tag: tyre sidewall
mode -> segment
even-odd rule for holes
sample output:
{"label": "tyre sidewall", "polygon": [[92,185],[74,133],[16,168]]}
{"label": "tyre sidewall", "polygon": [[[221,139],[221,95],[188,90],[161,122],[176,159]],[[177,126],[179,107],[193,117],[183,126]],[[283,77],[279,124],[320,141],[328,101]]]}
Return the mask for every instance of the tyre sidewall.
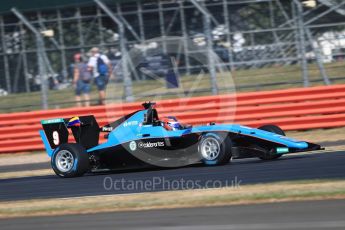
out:
{"label": "tyre sidewall", "polygon": [[[223,137],[216,133],[205,133],[207,134],[203,134],[199,142],[198,149],[199,153],[203,163],[206,165],[211,165],[209,166],[223,164],[229,162],[229,161],[231,157],[231,153],[229,153],[230,149],[228,142],[229,142],[229,138],[227,137]],[[220,147],[220,149],[218,157],[214,160],[208,160],[204,158],[201,152],[201,146],[204,140],[208,138],[214,138],[218,143]]]}
{"label": "tyre sidewall", "polygon": [[[86,151],[81,145],[77,144],[63,144],[57,148],[53,153],[51,159],[51,164],[52,168],[57,175],[65,178],[81,176],[89,169],[89,159],[88,155]],[[73,166],[69,171],[65,172],[61,172],[56,165],[56,157],[58,153],[63,150],[66,150],[70,152],[73,156],[74,159]]]}
{"label": "tyre sidewall", "polygon": [[[265,125],[258,128],[258,129],[262,130],[276,134],[280,135],[285,136],[285,132],[278,126],[274,125]],[[260,159],[265,160],[273,160],[278,158],[282,156],[284,154],[267,153],[266,155],[259,157]]]}

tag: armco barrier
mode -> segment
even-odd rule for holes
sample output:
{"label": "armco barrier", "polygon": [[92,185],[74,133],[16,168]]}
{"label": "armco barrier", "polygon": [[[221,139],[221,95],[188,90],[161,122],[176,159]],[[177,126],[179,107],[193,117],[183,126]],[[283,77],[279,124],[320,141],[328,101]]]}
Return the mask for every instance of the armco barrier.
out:
{"label": "armco barrier", "polygon": [[[321,128],[327,128],[345,126],[345,85],[336,85],[332,86],[325,86],[258,92],[242,93],[235,95],[229,95],[207,96],[169,100],[163,100],[158,102],[157,109],[161,116],[168,115],[176,115],[182,122],[194,125],[199,124],[205,124],[210,122],[225,123],[238,123],[254,127],[266,124],[276,124],[280,126],[285,130],[301,130]],[[74,108],[27,112],[4,114],[0,114],[0,153],[16,152],[38,150],[44,149],[37,131],[41,128],[40,122],[42,119],[66,117],[91,114],[95,115],[100,125],[103,125],[133,111],[141,108],[140,102],[135,103],[115,104],[105,106],[95,106],[87,108]],[[101,134],[101,141],[105,141],[104,140]]]}

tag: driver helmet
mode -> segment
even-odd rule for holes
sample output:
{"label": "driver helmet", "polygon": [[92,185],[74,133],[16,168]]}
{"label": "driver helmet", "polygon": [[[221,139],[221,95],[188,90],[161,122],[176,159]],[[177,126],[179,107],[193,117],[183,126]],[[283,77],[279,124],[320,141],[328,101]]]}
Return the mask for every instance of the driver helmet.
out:
{"label": "driver helmet", "polygon": [[182,128],[182,127],[180,123],[176,118],[172,116],[167,116],[169,117],[164,117],[162,118],[163,126],[165,129],[170,130],[174,130],[172,131],[179,130]]}

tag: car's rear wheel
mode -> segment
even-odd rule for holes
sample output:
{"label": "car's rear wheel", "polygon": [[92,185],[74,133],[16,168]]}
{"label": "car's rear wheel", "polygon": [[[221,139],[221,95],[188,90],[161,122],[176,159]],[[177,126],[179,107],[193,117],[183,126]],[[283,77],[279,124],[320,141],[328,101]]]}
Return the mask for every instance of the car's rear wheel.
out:
{"label": "car's rear wheel", "polygon": [[201,138],[199,142],[198,149],[201,158],[203,163],[207,165],[220,165],[228,163],[231,158],[232,154],[231,153],[231,141],[229,137],[227,136],[223,137],[221,134],[217,133],[205,133]]}
{"label": "car's rear wheel", "polygon": [[[258,128],[258,129],[266,131],[277,134],[284,136],[285,136],[285,132],[278,126],[274,125],[265,125]],[[268,152],[261,156],[259,158],[263,160],[273,160],[278,158],[282,156],[282,154],[277,154],[273,152],[268,150]]]}
{"label": "car's rear wheel", "polygon": [[51,160],[51,164],[52,168],[56,174],[61,177],[76,177],[81,176],[88,171],[90,167],[88,154],[84,148],[79,144],[70,143],[68,144],[62,144],[53,154]]}

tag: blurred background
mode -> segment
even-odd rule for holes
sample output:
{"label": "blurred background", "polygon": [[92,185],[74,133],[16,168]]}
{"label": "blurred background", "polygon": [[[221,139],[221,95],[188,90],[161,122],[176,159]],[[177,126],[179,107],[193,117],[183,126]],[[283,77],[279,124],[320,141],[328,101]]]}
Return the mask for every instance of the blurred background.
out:
{"label": "blurred background", "polygon": [[[173,68],[173,80],[179,84],[158,92],[162,98],[174,98],[177,94],[186,93],[201,70],[208,73],[208,79],[203,79],[196,89],[197,95],[205,95],[220,94],[227,89],[220,84],[210,84],[210,79],[233,78],[237,91],[252,91],[331,84],[345,82],[344,60],[345,54],[345,2],[341,0],[199,0],[184,1],[170,0],[151,1],[129,0],[95,0],[53,0],[49,1],[35,0],[28,1],[12,0],[3,0],[0,9],[0,113],[75,106],[73,84],[73,56],[78,53],[87,55],[91,47],[98,47],[112,62],[114,69],[116,92],[108,96],[107,100],[117,101],[132,101],[143,97],[143,85],[148,85],[152,78],[137,66],[131,66],[130,58],[123,58],[133,49],[140,52],[140,66],[144,67],[156,76],[169,80],[168,74]],[[170,37],[179,37],[185,43],[173,60],[165,55]],[[198,51],[207,54],[212,51],[218,55],[220,62],[210,61],[210,55],[207,63],[202,64],[190,58],[196,47]],[[161,54],[147,55],[150,49],[161,49]],[[219,65],[227,70],[221,73],[217,72]],[[93,90],[91,99],[97,97],[97,90]],[[160,38],[159,44],[149,39]],[[125,64],[127,69],[120,68]]]}

